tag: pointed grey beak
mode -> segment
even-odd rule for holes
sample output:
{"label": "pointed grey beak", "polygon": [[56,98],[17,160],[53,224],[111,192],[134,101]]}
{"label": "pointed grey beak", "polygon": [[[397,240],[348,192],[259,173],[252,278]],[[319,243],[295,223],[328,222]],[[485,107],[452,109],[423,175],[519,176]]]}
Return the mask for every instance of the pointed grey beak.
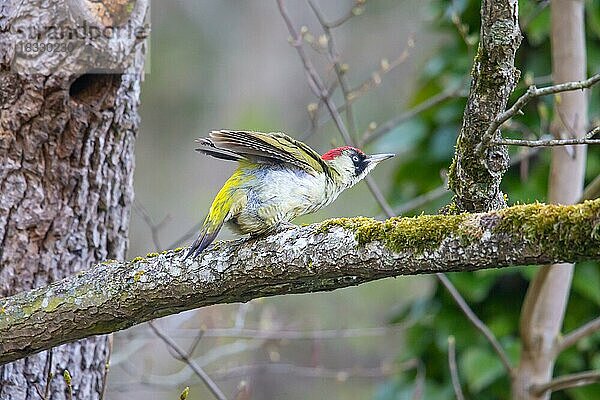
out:
{"label": "pointed grey beak", "polygon": [[384,160],[391,158],[395,156],[395,154],[375,154],[373,155],[367,156],[366,161],[368,161],[370,163],[374,163],[376,164]]}

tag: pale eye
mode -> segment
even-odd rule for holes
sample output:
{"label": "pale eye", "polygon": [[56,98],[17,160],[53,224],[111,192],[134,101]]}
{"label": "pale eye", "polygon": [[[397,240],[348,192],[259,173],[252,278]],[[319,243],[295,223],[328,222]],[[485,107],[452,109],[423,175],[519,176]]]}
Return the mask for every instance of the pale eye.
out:
{"label": "pale eye", "polygon": [[354,155],[352,158],[353,162],[358,162],[359,160],[358,156]]}

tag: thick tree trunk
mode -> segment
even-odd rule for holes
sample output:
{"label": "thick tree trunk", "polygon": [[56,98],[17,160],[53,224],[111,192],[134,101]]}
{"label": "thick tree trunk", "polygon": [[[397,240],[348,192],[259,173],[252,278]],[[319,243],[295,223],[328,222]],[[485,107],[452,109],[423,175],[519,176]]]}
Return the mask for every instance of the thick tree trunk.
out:
{"label": "thick tree trunk", "polygon": [[[529,390],[531,385],[546,383],[551,379],[555,361],[558,355],[556,350],[571,286],[573,264],[554,264],[539,271],[529,289],[524,303],[521,319],[521,333],[523,348],[521,360],[514,384],[514,398],[520,400],[541,400],[550,398],[550,391],[537,396]],[[555,84],[586,79],[586,60],[584,22],[584,2],[577,0],[554,0],[551,4],[552,38],[552,55],[553,77]],[[552,159],[549,183],[549,200],[554,203],[567,204],[578,202],[582,194],[586,157],[586,146],[575,146],[570,148],[560,147],[552,148]],[[587,130],[588,121],[587,92],[582,90],[560,94],[560,100],[555,103],[555,116],[552,126],[553,135],[559,139],[584,136]]]}
{"label": "thick tree trunk", "polygon": [[[101,9],[102,3],[66,0],[48,3],[39,1],[7,1],[0,8],[0,99],[1,103],[0,140],[0,298],[22,291],[46,285],[108,258],[123,259],[126,251],[129,217],[133,196],[132,179],[134,163],[133,148],[138,122],[138,103],[143,64],[143,38],[130,35],[111,39],[99,37],[86,46],[72,48],[68,51],[32,52],[32,45],[46,42],[48,28],[66,26],[82,16],[88,23],[103,26],[121,23],[113,9]],[[0,399],[40,399],[40,394],[45,395],[48,372],[55,374],[48,388],[48,397],[54,400],[67,398],[67,387],[63,374],[67,369],[72,378],[73,398],[99,399],[103,391],[109,349],[106,336],[99,336],[63,346],[0,367]],[[80,56],[91,48],[104,57],[103,67],[119,71],[111,74],[93,74],[90,70],[98,65]],[[139,1],[126,12],[139,23],[144,20],[148,6]]]}

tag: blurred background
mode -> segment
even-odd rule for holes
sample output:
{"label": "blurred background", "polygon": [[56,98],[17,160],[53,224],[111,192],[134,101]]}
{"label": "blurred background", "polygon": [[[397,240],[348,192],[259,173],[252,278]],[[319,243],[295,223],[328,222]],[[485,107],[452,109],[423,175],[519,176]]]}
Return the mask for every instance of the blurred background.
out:
{"label": "blurred background", "polygon": [[[375,282],[329,293],[275,297],[238,304],[213,306],[154,321],[155,326],[184,349],[214,380],[230,399],[370,399],[453,399],[447,363],[448,336],[455,335],[459,368],[467,394],[482,399],[503,398],[508,386],[502,367],[487,345],[430,277],[406,277]],[[194,139],[216,129],[282,131],[303,140],[320,152],[345,144],[338,131],[309,88],[300,58],[288,40],[290,35],[274,0],[175,0],[152,3],[150,53],[142,91],[141,128],[137,141],[135,182],[136,210],[131,221],[129,258],[178,245],[190,229],[203,220],[213,198],[236,165],[195,154]],[[346,121],[354,138],[369,152],[395,152],[398,157],[377,167],[372,176],[397,214],[434,213],[451,198],[444,186],[445,169],[449,167],[464,108],[467,80],[479,35],[479,1],[315,0],[327,21],[345,21],[332,29],[338,57],[328,57],[329,41],[307,1],[287,0],[288,13],[297,30],[302,28],[305,50],[328,87],[336,89],[333,98],[338,107],[345,103],[331,62],[338,61],[348,83],[354,123]],[[209,392],[188,365],[175,358],[147,324],[114,334],[107,399],[176,399],[187,385],[192,399],[212,398]],[[517,360],[518,354],[518,313],[532,269],[515,269],[451,275],[454,283]],[[551,84],[548,32],[549,10],[546,2],[527,1],[521,5],[521,23],[525,38],[517,62],[526,83]],[[549,153],[510,149],[514,164],[503,183],[511,203],[545,200]],[[598,314],[600,303],[600,273],[596,264],[578,266],[566,322],[567,328]],[[321,221],[330,217],[363,215],[384,218],[383,210],[363,182],[347,192],[325,210],[295,221],[300,224]],[[512,125],[506,136],[533,137],[546,135],[553,107],[545,98],[528,105],[528,113]],[[558,369],[600,367],[598,336],[559,360]],[[597,72],[600,65],[600,17],[597,12],[588,12],[589,72]],[[600,393],[598,385],[560,393],[556,398],[584,399]],[[590,180],[600,172],[598,150],[590,149],[588,173]],[[596,90],[590,109],[597,122],[600,103]],[[591,10],[600,10],[600,1],[586,2]],[[219,239],[233,238],[225,229]],[[523,93],[525,82],[515,94]]]}

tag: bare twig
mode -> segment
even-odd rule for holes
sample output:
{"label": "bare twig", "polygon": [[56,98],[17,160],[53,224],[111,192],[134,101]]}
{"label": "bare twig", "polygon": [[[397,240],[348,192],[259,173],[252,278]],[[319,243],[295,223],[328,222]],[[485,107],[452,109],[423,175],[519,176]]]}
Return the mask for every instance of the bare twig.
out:
{"label": "bare twig", "polygon": [[397,215],[401,215],[422,207],[429,203],[442,197],[447,194],[451,193],[447,187],[445,183],[436,188],[429,191],[406,202],[395,208],[394,211]]}
{"label": "bare twig", "polygon": [[583,138],[579,139],[559,139],[537,140],[504,139],[495,140],[490,143],[497,145],[511,145],[529,147],[543,147],[562,146],[575,145],[596,144],[600,144],[600,139],[588,139]]}
{"label": "bare twig", "polygon": [[469,56],[473,53],[474,46],[478,41],[474,38],[469,37],[469,30],[467,25],[463,23],[459,14],[454,11],[451,16],[451,19],[455,27],[466,45]]}
{"label": "bare twig", "polygon": [[600,371],[587,371],[583,372],[566,375],[556,378],[547,383],[538,385],[534,385],[529,389],[534,395],[540,396],[549,391],[553,392],[569,388],[583,386],[595,383],[600,381]]}
{"label": "bare twig", "polygon": [[600,81],[600,72],[586,80],[570,82],[555,85],[542,88],[538,88],[534,85],[530,86],[526,93],[519,98],[509,109],[498,115],[496,119],[489,126],[485,133],[481,143],[490,143],[496,130],[506,121],[519,113],[520,110],[531,100],[535,98],[552,94],[555,94],[567,91],[581,90],[589,88]]}
{"label": "bare twig", "polygon": [[587,185],[584,189],[581,200],[583,201],[588,200],[592,200],[597,198],[600,197],[600,175],[598,175],[594,180]]}
{"label": "bare twig", "polygon": [[204,383],[217,400],[226,400],[226,396],[224,394],[216,384],[200,366],[196,364],[194,360],[190,359],[184,350],[168,336],[166,335],[150,321],[148,323],[150,327],[154,332],[164,343],[178,354],[178,358],[190,367],[194,372]]}
{"label": "bare twig", "polygon": [[507,355],[495,336],[491,331],[477,316],[472,310],[454,286],[444,274],[439,273],[435,275],[445,287],[462,311],[476,328],[478,330],[486,337],[499,357],[507,372],[511,378],[514,374],[514,370]]}
{"label": "bare twig", "polygon": [[550,3],[550,1],[548,0],[545,0],[541,1],[537,1],[535,4],[535,9],[526,17],[528,18],[522,18],[520,22],[523,31],[526,32],[529,25]]}
{"label": "bare twig", "polygon": [[333,66],[346,106],[346,120],[350,135],[355,137],[356,131],[356,122],[354,116],[353,109],[349,100],[350,89],[346,75],[346,70],[341,65],[339,60],[340,56],[336,46],[335,39],[330,30],[324,16],[317,5],[314,1],[309,0],[308,3],[320,24],[323,31],[327,38],[328,57]]}
{"label": "bare twig", "polygon": [[454,336],[448,336],[448,360],[452,383],[457,400],[464,400],[464,396],[461,388],[456,361],[456,355],[455,340]]}
{"label": "bare twig", "polygon": [[355,16],[360,15],[363,11],[365,9],[360,6],[356,6],[352,8],[345,14],[345,15],[333,21],[326,24],[328,28],[336,28],[342,25]]}
{"label": "bare twig", "polygon": [[187,353],[188,358],[192,357],[194,352],[201,340],[204,336],[204,330],[199,328],[198,332],[195,337],[194,340]]}
{"label": "bare twig", "polygon": [[600,330],[600,316],[567,334],[560,341],[557,346],[557,354],[572,346],[576,344],[580,340]]}
{"label": "bare twig", "polygon": [[33,384],[34,388],[37,393],[42,400],[46,400],[46,399],[40,388],[38,384]]}
{"label": "bare twig", "polygon": [[461,97],[465,97],[464,89],[461,87],[445,91],[435,95],[403,113],[382,124],[372,133],[363,137],[360,143],[361,146],[365,145],[383,136],[395,128],[399,125],[421,113],[449,99]]}
{"label": "bare twig", "polygon": [[[438,273],[436,276],[448,291],[466,317],[471,321],[475,328],[479,330],[489,342],[495,350],[511,378],[514,375],[515,371],[502,347],[487,325],[477,317],[461,294],[447,277],[444,273]],[[516,160],[516,158],[511,160],[511,166],[521,161],[521,159],[530,157],[533,154],[524,154]]]}
{"label": "bare twig", "polygon": [[[345,102],[337,107],[338,114],[344,112],[348,104],[352,104],[354,102],[371,89],[380,85],[382,81],[382,76],[392,71],[404,62],[410,54],[408,49],[414,46],[414,42],[411,36],[407,41],[407,45],[400,55],[391,61],[384,59],[381,60],[379,69],[373,72],[371,77],[367,79],[354,88],[350,89]],[[331,116],[329,114],[317,121],[312,120],[310,129],[305,131],[301,138],[303,140],[311,136],[318,128],[322,126],[330,120]],[[329,96],[331,97],[338,84],[337,79],[329,88]],[[317,111],[319,111],[324,102],[320,101],[317,106]],[[363,146],[363,142],[359,142],[359,146]]]}
{"label": "bare twig", "polygon": [[589,132],[583,138],[561,139],[532,140],[508,139],[503,138],[501,139],[492,141],[492,144],[501,145],[514,145],[528,147],[543,147],[560,146],[573,145],[596,144],[600,144],[600,139],[593,139],[591,138],[600,132],[600,126],[593,129]]}
{"label": "bare twig", "polygon": [[160,243],[159,234],[160,231],[170,219],[170,215],[167,214],[160,222],[156,223],[154,221],[150,214],[144,206],[139,202],[134,202],[134,209],[142,218],[147,225],[151,232],[153,242],[156,252],[163,248]]}
{"label": "bare twig", "polygon": [[202,222],[198,222],[200,223],[197,223],[191,228],[183,235],[174,241],[168,248],[169,248],[173,249],[178,247],[189,239],[192,238],[197,235],[202,226]]}
{"label": "bare twig", "polygon": [[404,63],[410,55],[410,50],[414,45],[414,38],[409,35],[406,46],[402,52],[397,57],[391,61],[386,59],[382,59],[378,70],[372,72],[371,77],[349,91],[347,98],[348,103],[352,103],[370,90],[381,85],[383,80],[382,77]]}
{"label": "bare twig", "polygon": [[44,394],[43,399],[45,400],[49,400],[50,388],[50,384],[54,374],[53,374],[52,370],[53,366],[52,367],[53,361],[53,352],[54,348],[52,348],[48,350],[48,364],[47,377]]}

